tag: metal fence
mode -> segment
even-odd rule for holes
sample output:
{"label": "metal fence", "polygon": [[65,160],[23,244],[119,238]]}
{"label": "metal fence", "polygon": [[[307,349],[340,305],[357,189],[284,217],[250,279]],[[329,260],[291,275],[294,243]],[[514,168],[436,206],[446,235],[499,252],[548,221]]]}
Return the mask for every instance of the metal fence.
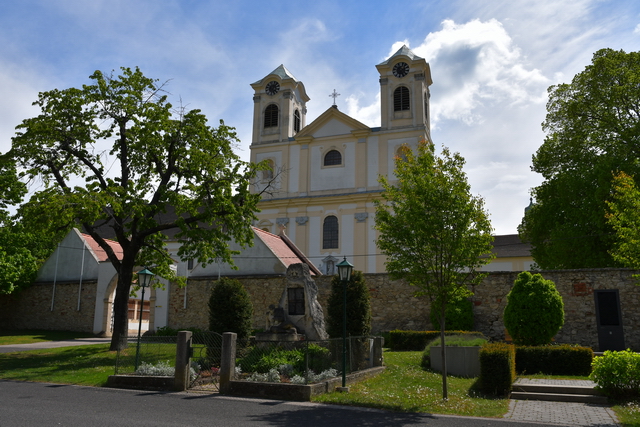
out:
{"label": "metal fence", "polygon": [[222,354],[222,335],[214,332],[204,331],[193,333],[192,339],[191,374],[190,388],[205,391],[214,391],[219,390],[219,371]]}
{"label": "metal fence", "polygon": [[[237,342],[236,379],[261,382],[287,382],[299,384],[308,384],[339,376],[343,370],[343,342],[342,338],[319,341],[250,341],[245,343]],[[346,373],[355,372],[372,366],[373,337],[347,337]]]}
{"label": "metal fence", "polygon": [[177,337],[173,336],[150,336],[148,337],[142,336],[139,341],[137,337],[127,339],[127,346],[117,352],[115,370],[115,374],[169,375],[173,375],[170,370],[175,367],[176,353],[176,343]]}

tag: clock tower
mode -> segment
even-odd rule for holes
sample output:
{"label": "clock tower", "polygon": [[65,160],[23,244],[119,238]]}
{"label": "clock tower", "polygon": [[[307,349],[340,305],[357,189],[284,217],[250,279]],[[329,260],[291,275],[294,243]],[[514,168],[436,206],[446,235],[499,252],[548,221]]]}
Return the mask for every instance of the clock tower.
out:
{"label": "clock tower", "polygon": [[430,134],[429,93],[429,87],[432,83],[430,68],[425,59],[414,54],[407,46],[403,45],[397,52],[385,61],[376,66],[380,75],[381,107],[381,130],[412,127],[423,127],[427,134]]}
{"label": "clock tower", "polygon": [[254,90],[254,111],[252,144],[260,144],[287,141],[302,129],[306,124],[306,104],[309,100],[303,83],[298,80],[281,64],[279,67],[262,79],[250,85]]}

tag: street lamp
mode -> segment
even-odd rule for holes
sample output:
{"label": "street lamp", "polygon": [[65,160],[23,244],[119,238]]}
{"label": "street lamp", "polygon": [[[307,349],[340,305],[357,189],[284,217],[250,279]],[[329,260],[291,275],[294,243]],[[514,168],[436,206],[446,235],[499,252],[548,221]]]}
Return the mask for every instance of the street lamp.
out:
{"label": "street lamp", "polygon": [[140,349],[141,333],[142,317],[144,300],[145,288],[148,287],[154,274],[146,268],[145,268],[137,273],[138,277],[138,283],[142,290],[140,307],[139,320],[138,338],[137,343],[135,363],[135,371],[137,371],[139,365]]}
{"label": "street lamp", "polygon": [[346,313],[347,289],[347,285],[350,279],[353,268],[353,265],[347,261],[345,256],[343,261],[337,264],[339,278],[343,286],[343,348],[342,391],[347,391],[346,388],[346,330],[347,318]]}

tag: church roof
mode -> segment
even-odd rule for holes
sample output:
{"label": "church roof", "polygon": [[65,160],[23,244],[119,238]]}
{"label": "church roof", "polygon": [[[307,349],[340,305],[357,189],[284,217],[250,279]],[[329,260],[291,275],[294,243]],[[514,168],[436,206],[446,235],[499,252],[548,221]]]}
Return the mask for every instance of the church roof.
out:
{"label": "church roof", "polygon": [[405,45],[403,45],[400,49],[385,61],[384,61],[378,65],[385,65],[391,62],[395,57],[400,56],[406,56],[410,58],[411,60],[420,59],[424,59],[416,55]]}
{"label": "church roof", "polygon": [[518,234],[513,234],[509,235],[500,235],[494,236],[493,251],[496,254],[497,258],[512,257],[530,257],[532,245],[529,243],[521,241]]}
{"label": "church roof", "polygon": [[334,104],[319,116],[311,123],[306,126],[298,133],[293,137],[296,139],[307,136],[311,136],[333,119],[338,121],[350,128],[352,132],[354,131],[363,130],[369,132],[370,128],[366,125],[342,112]]}
{"label": "church roof", "polygon": [[[275,69],[275,70],[268,74],[265,78],[272,75],[275,75],[279,77],[283,80],[287,79],[291,79],[295,81],[295,82],[299,82],[286,67],[282,64]],[[260,84],[264,79],[264,78],[253,83],[253,85]]]}
{"label": "church roof", "polygon": [[[89,248],[95,255],[99,262],[108,261],[108,257],[105,250],[90,235],[85,233],[81,233],[82,238],[85,240],[86,244]],[[106,243],[109,245],[116,255],[119,260],[121,260],[123,255],[123,251],[119,243],[113,240],[105,239]]]}

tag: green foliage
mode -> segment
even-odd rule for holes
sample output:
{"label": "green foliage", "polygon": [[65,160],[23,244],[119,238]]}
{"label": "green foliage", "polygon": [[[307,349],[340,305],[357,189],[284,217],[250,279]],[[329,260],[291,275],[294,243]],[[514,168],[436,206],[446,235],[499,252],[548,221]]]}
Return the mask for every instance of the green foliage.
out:
{"label": "green foliage", "polygon": [[237,341],[240,343],[246,342],[251,334],[252,328],[253,307],[250,296],[242,284],[238,280],[226,277],[222,277],[216,284],[212,290],[208,304],[209,310],[209,330],[221,334],[228,332],[233,332],[237,334]]}
{"label": "green foliage", "polygon": [[[369,336],[371,332],[371,310],[369,290],[364,279],[362,272],[354,270],[347,285],[346,294],[347,305],[346,309],[347,323],[347,336]],[[331,285],[331,292],[328,300],[327,309],[327,332],[331,338],[341,337],[343,329],[343,286],[337,275],[332,278]]]}
{"label": "green foliage", "polygon": [[507,297],[508,301],[504,311],[504,324],[515,344],[522,345],[548,345],[564,323],[564,307],[562,299],[553,282],[545,279],[539,274],[532,275],[528,272],[521,272],[514,283],[513,287]]}
{"label": "green foliage", "polygon": [[315,372],[322,372],[331,367],[331,353],[329,349],[315,344],[310,345],[292,349],[286,349],[275,345],[267,348],[255,347],[237,363],[244,373],[267,373],[273,369],[278,369],[283,365],[291,365],[292,369],[291,375],[297,375],[304,376],[306,372],[307,361],[309,369]]}
{"label": "green foliage", "polygon": [[484,275],[475,273],[477,269],[491,261],[492,238],[492,228],[482,199],[471,195],[466,175],[463,171],[464,159],[457,153],[451,154],[447,148],[443,148],[442,157],[436,156],[433,144],[424,141],[419,144],[417,155],[407,148],[404,159],[396,158],[395,183],[385,177],[380,177],[380,183],[384,190],[381,201],[376,202],[376,229],[380,234],[376,244],[387,257],[386,268],[392,278],[405,280],[418,289],[416,293],[444,303],[454,298],[468,295],[467,285],[480,283]]}
{"label": "green foliage", "polygon": [[[40,219],[58,230],[80,225],[104,249],[118,274],[114,307],[114,330],[111,350],[123,347],[127,333],[127,304],[135,266],[153,265],[153,272],[163,278],[183,283],[171,268],[174,260],[165,248],[169,233],[180,245],[177,255],[182,260],[197,259],[203,266],[216,260],[233,264],[228,242],[232,240],[242,246],[251,244],[254,236],[250,225],[261,194],[250,192],[250,183],[257,171],[265,166],[245,163],[234,153],[233,147],[238,141],[235,131],[221,122],[217,128],[209,126],[201,111],[174,107],[169,102],[163,85],[145,75],[138,69],[122,68],[120,76],[97,71],[90,77],[93,83],[81,87],[41,92],[34,104],[41,110],[38,116],[24,120],[18,127],[8,156],[26,180],[41,180],[43,189],[31,198],[39,208]],[[103,237],[117,239],[123,250],[122,258],[118,259]]]}
{"label": "green foliage", "polygon": [[[454,297],[446,304],[445,315],[445,325],[450,330],[458,330],[471,331],[474,325],[473,312],[473,303],[466,297]],[[434,328],[438,330],[440,329],[440,303],[436,300],[431,306],[430,319]]]}
{"label": "green foliage", "polygon": [[589,378],[596,383],[596,389],[601,390],[606,396],[618,399],[636,399],[640,397],[640,354],[633,352],[629,349],[625,351],[605,351],[603,356],[593,358],[592,371]]}
{"label": "green foliage", "polygon": [[543,175],[544,181],[531,192],[537,201],[526,214],[520,227],[521,238],[532,243],[532,254],[540,269],[596,268],[619,266],[609,253],[617,239],[610,224],[605,220],[606,202],[610,196],[612,172],[621,171],[638,176],[640,152],[638,141],[640,122],[640,52],[628,52],[603,49],[594,53],[592,62],[568,84],[550,86],[546,120],[542,125],[547,137],[534,156],[532,169]]}
{"label": "green foliage", "polygon": [[[607,201],[608,211],[606,217],[609,225],[613,226],[616,236],[616,240],[610,251],[610,253],[615,261],[629,268],[640,269],[640,191],[633,178],[622,171],[614,176],[612,186],[612,201]],[[633,275],[639,279],[640,275]]]}
{"label": "green foliage", "polygon": [[[388,340],[386,340],[384,344],[394,351],[423,351],[428,343],[440,336],[440,331],[409,331],[396,330],[388,332]],[[446,331],[444,336],[455,335],[470,336],[476,338],[483,337],[482,333],[478,332],[458,331]]]}
{"label": "green foliage", "polygon": [[588,347],[574,346],[566,345],[526,346],[516,346],[516,371],[520,374],[536,374],[586,376],[591,373],[591,367],[594,355],[593,350]]}
{"label": "green foliage", "polygon": [[511,390],[512,385],[516,378],[515,357],[515,350],[513,345],[502,343],[492,343],[483,345],[480,351],[480,375],[479,379],[480,387],[486,394],[500,396],[507,395]]}
{"label": "green foliage", "polygon": [[[459,334],[449,335],[445,337],[445,346],[481,346],[488,342],[487,338],[483,336],[479,337],[474,334],[466,334],[464,335]],[[441,338],[438,337],[427,344],[422,354],[421,366],[425,369],[429,369],[431,365],[430,362],[430,355],[432,346],[441,346]]]}

